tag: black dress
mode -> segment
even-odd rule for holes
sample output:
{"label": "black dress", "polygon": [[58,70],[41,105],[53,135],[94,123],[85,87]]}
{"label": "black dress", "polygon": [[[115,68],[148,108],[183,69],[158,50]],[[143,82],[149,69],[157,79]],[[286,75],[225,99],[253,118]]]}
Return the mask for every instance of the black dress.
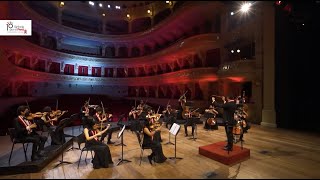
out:
{"label": "black dress", "polygon": [[[108,168],[109,166],[109,164],[113,164],[109,147],[105,144],[99,141],[98,138],[87,141],[86,142],[86,147],[89,147],[94,150],[95,155],[94,156],[93,160],[92,161],[94,170],[95,169],[104,168]],[[89,129],[89,135],[92,136],[97,133],[96,131],[92,130]]]}
{"label": "black dress", "polygon": [[[144,132],[143,144],[141,145],[144,147],[151,147],[152,151],[151,157],[154,161],[154,162],[158,163],[162,163],[166,161],[166,159],[167,159],[163,153],[161,142],[160,133],[160,131],[158,131],[154,134],[153,138],[148,135]],[[150,132],[150,129],[149,122],[146,122],[146,123],[145,127],[149,129]]]}

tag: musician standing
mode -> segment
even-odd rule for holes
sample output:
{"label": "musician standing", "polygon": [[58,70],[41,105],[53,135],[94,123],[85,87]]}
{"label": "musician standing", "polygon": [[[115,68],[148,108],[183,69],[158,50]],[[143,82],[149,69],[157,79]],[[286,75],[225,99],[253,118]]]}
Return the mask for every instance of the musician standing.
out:
{"label": "musician standing", "polygon": [[[96,113],[93,117],[95,125],[96,124],[101,124],[107,121],[108,115],[104,114],[103,115],[103,111],[102,107],[97,107],[96,109]],[[110,127],[108,130],[109,131],[104,132],[101,137],[101,142],[103,142],[105,137],[108,135],[108,139],[107,144],[113,144],[115,143],[111,141],[113,131]]]}
{"label": "musician standing", "polygon": [[130,122],[131,131],[139,131],[139,133],[142,129],[142,125],[140,124],[140,120],[138,118],[138,109],[137,111],[133,105],[132,108],[128,115],[129,118],[128,118]]}
{"label": "musician standing", "polygon": [[40,152],[44,149],[44,145],[47,139],[47,137],[39,135],[40,134],[36,133],[35,129],[37,126],[34,122],[33,124],[25,118],[30,114],[28,107],[24,106],[19,106],[17,110],[18,117],[14,119],[15,123],[15,127],[16,133],[18,138],[25,142],[29,142],[33,143],[32,150],[31,160],[34,161],[38,160],[43,156]]}
{"label": "musician standing", "polygon": [[177,117],[179,119],[183,119],[182,114],[183,111],[185,110],[187,99],[185,95],[186,93],[184,94],[180,97],[178,101],[179,101],[179,105]]}
{"label": "musician standing", "polygon": [[229,96],[226,99],[223,95],[222,98],[222,99],[224,103],[223,104],[215,102],[215,97],[212,97],[213,106],[223,108],[223,118],[225,123],[225,127],[228,144],[223,148],[225,150],[232,151],[233,147],[233,135],[232,130],[233,132],[233,126],[235,125],[235,121],[234,116],[236,110],[238,106],[233,99]]}
{"label": "musician standing", "polygon": [[89,102],[87,101],[85,101],[84,105],[81,107],[80,114],[81,119],[83,127],[87,125],[88,121],[87,123],[88,119],[90,110],[89,107]]}

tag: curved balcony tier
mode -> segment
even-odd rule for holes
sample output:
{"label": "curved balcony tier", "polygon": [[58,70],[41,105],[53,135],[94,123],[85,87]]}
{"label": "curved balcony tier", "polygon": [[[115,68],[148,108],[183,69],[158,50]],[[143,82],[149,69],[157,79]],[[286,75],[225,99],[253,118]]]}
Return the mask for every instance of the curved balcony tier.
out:
{"label": "curved balcony tier", "polygon": [[221,65],[220,66],[217,72],[218,76],[222,78],[226,78],[225,77],[236,82],[238,81],[239,82],[249,80],[255,80],[258,72],[258,69],[257,69],[255,60],[250,59],[248,60],[239,60],[231,62],[224,63]]}
{"label": "curved balcony tier", "polygon": [[[12,7],[14,13],[10,13],[13,18],[18,18],[31,19],[33,22],[33,28],[40,29],[49,33],[58,38],[70,37],[94,41],[102,43],[114,42],[131,43],[138,43],[142,41],[146,42],[150,42],[150,38],[159,41],[163,38],[168,39],[172,39],[172,36],[176,36],[176,34],[181,34],[188,29],[192,29],[193,25],[201,23],[201,18],[198,17],[206,17],[210,19],[215,19],[216,15],[220,12],[223,6],[220,2],[208,2],[204,3],[198,2],[188,2],[169,18],[168,18],[157,25],[146,31],[142,32],[124,35],[106,35],[86,32],[64,26],[39,15],[22,2],[11,2],[17,5]],[[212,9],[216,9],[216,11],[212,13]]]}
{"label": "curved balcony tier", "polygon": [[0,37],[0,48],[5,49],[13,49],[13,50],[31,58],[36,57],[39,59],[44,59],[49,60],[52,62],[62,62],[66,64],[70,63],[74,64],[76,63],[85,65],[98,66],[107,65],[113,67],[133,67],[149,65],[156,65],[160,64],[173,62],[181,58],[194,54],[212,49],[218,48],[220,47],[219,36],[216,34],[205,34],[192,37],[181,41],[160,52],[147,56],[135,58],[104,58],[88,57],[77,55],[72,55],[65,53],[55,51],[38,46],[23,39],[18,37]]}
{"label": "curved balcony tier", "polygon": [[132,86],[152,86],[164,84],[177,83],[178,79],[180,83],[185,83],[195,81],[216,81],[217,79],[216,72],[218,68],[198,68],[186,70],[182,70],[177,72],[173,72],[155,76],[144,77],[126,78],[87,77],[68,75],[50,74],[52,73],[38,72],[22,68],[14,65],[6,58],[2,58],[1,63],[2,66],[6,67],[6,71],[1,73],[2,78],[7,80],[33,82],[67,82],[71,84],[81,84],[104,85]]}

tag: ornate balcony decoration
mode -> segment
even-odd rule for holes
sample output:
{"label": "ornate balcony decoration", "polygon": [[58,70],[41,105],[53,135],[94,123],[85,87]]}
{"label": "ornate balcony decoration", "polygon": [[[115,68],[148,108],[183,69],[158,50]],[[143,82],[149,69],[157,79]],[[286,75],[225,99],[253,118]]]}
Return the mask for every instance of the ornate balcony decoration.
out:
{"label": "ornate balcony decoration", "polygon": [[11,41],[7,41],[7,38],[3,37],[0,38],[0,48],[13,49],[29,57],[36,56],[41,59],[48,59],[49,56],[52,62],[76,63],[80,64],[88,64],[100,66],[103,65],[122,67],[153,65],[160,64],[166,62],[174,62],[177,58],[186,56],[189,54],[197,53],[197,51],[206,51],[207,49],[220,48],[219,34],[204,34],[189,38],[185,40],[180,41],[166,49],[157,53],[148,56],[133,58],[116,58],[118,59],[110,58],[101,58],[89,57],[77,55],[71,55],[66,53],[58,52],[44,48],[38,46],[29,42],[18,37],[10,37]]}
{"label": "ornate balcony decoration", "polygon": [[216,72],[218,68],[200,68],[184,70],[164,74],[155,76],[142,77],[126,78],[118,78],[96,77],[83,77],[71,75],[66,75],[54,74],[43,72],[38,72],[31,70],[22,68],[14,65],[6,59],[2,61],[2,65],[6,67],[7,73],[11,71],[10,76],[6,76],[8,80],[19,80],[35,82],[66,82],[74,84],[84,84],[105,85],[134,86],[153,86],[157,84],[164,84],[177,83],[177,79],[179,79],[179,83],[186,83],[192,81],[210,80],[213,81],[217,80]]}

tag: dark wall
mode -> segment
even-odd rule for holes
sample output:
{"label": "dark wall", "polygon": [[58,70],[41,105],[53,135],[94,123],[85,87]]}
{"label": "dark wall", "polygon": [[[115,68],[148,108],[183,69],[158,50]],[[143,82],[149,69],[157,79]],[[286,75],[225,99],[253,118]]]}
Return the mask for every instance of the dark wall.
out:
{"label": "dark wall", "polygon": [[317,96],[320,96],[319,89],[315,87],[318,86],[319,68],[316,66],[318,46],[316,40],[319,36],[319,15],[315,12],[319,10],[319,3],[312,2],[302,3],[292,3],[292,10],[290,14],[284,11],[282,7],[276,6],[276,31],[275,66],[276,70],[275,91],[276,95],[275,100],[276,106],[278,127],[283,128],[296,129],[310,131],[320,131],[320,121],[318,117],[319,111],[317,107]]}

